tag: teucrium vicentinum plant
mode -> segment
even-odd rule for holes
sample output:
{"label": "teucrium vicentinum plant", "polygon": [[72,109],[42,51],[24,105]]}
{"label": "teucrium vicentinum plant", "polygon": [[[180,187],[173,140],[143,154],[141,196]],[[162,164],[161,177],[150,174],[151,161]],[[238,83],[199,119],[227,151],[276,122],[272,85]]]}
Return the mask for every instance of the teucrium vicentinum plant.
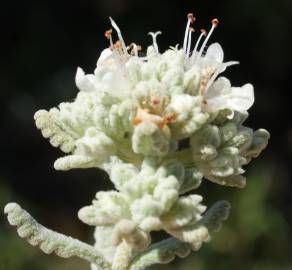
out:
{"label": "teucrium vicentinum plant", "polygon": [[[13,203],[8,204],[5,209],[10,223],[17,226],[19,235],[26,238],[30,244],[39,246],[46,253],[54,252],[61,257],[77,256],[90,262],[93,269],[133,270],[142,269],[157,263],[168,263],[176,256],[183,257],[188,255],[191,250],[198,250],[204,242],[210,241],[210,233],[219,229],[222,221],[227,218],[230,206],[227,201],[219,201],[207,211],[201,196],[189,192],[198,188],[203,178],[221,185],[243,188],[246,184],[243,166],[247,164],[266,147],[270,134],[264,129],[255,131],[243,125],[248,115],[247,111],[254,102],[253,86],[249,84],[239,87],[233,87],[228,79],[219,75],[229,66],[238,62],[223,62],[223,50],[217,42],[207,47],[207,43],[218,22],[215,18],[209,32],[202,30],[196,44],[192,47],[192,36],[194,31],[190,26],[196,19],[189,13],[183,46],[172,47],[160,54],[156,39],[160,32],[150,33],[154,43],[147,48],[146,56],[140,53],[140,47],[133,43],[126,47],[119,28],[111,18],[112,27],[117,31],[118,41],[114,43],[111,29],[105,33],[110,42],[110,47],[102,51],[93,74],[86,75],[81,68],[77,68],[76,83],[79,90],[75,101],[62,103],[56,108],[36,112],[35,116],[36,126],[54,147],[59,147],[66,155],[55,161],[54,167],[58,170],[69,170],[75,168],[100,168],[107,172],[114,186],[112,191],[98,191],[91,205],[81,208],[78,215],[81,221],[95,228],[95,245],[91,246],[61,234],[52,231],[39,224],[17,204]],[[165,230],[171,237],[161,242],[152,244],[151,231]]]}

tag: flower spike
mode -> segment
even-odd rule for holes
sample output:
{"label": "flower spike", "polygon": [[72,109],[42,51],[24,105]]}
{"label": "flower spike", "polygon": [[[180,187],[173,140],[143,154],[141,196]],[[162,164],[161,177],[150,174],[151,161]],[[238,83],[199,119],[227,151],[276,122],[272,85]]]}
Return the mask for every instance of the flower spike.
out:
{"label": "flower spike", "polygon": [[[197,251],[204,243],[209,241],[213,231],[219,230],[223,221],[227,218],[231,206],[225,201],[218,201],[209,210],[203,203],[203,197],[197,194],[203,179],[225,186],[243,188],[247,181],[244,175],[244,167],[260,154],[267,145],[270,135],[265,129],[254,130],[244,125],[249,109],[254,104],[254,88],[249,82],[240,87],[234,87],[228,79],[218,75],[237,61],[224,62],[224,52],[219,43],[213,43],[204,51],[209,40],[218,23],[218,19],[213,19],[210,31],[202,30],[192,51],[192,46],[194,15],[189,13],[182,49],[178,45],[160,53],[156,39],[161,32],[149,32],[153,44],[147,48],[146,54],[142,57],[139,52],[142,48],[133,42],[127,47],[116,23],[110,18],[112,28],[117,31],[118,41],[112,42],[112,29],[105,32],[105,37],[110,41],[110,47],[102,51],[93,74],[86,74],[81,68],[77,69],[75,80],[79,92],[73,102],[63,102],[56,107],[49,110],[39,110],[35,115],[36,126],[52,145],[61,149],[65,154],[54,162],[54,169],[63,171],[79,168],[98,168],[106,171],[113,186],[112,190],[97,192],[91,204],[81,208],[78,213],[78,218],[86,224],[95,227],[95,245],[91,246],[43,227],[18,205],[14,203],[8,204],[4,210],[11,224],[17,226],[19,235],[25,238],[33,245],[38,245],[46,253],[54,252],[61,257],[77,256],[90,262],[92,270],[142,270],[154,264],[171,262],[176,256],[183,258],[193,251]],[[164,230],[171,237],[160,242],[152,244],[151,232]],[[183,150],[179,147],[181,140],[189,142]]]}

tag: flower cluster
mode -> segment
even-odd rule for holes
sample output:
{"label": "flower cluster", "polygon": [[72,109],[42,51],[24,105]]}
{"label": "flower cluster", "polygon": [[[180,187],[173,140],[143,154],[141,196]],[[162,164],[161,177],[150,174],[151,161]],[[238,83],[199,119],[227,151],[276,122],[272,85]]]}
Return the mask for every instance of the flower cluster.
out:
{"label": "flower cluster", "polygon": [[151,242],[151,231],[164,230],[175,238],[196,250],[204,241],[208,241],[210,225],[206,225],[206,220],[217,223],[208,213],[204,214],[206,207],[201,204],[202,197],[198,195],[183,195],[199,186],[203,178],[222,185],[244,187],[246,182],[242,166],[246,165],[266,147],[270,133],[262,129],[255,131],[243,125],[248,110],[254,102],[253,86],[247,83],[241,87],[233,87],[228,79],[219,75],[229,66],[238,63],[234,61],[224,62],[224,52],[217,42],[206,47],[210,37],[218,24],[218,19],[213,19],[210,32],[202,29],[194,47],[192,40],[195,31],[191,26],[195,20],[193,15],[189,14],[182,48],[177,45],[160,54],[157,39],[160,32],[150,33],[153,44],[147,48],[147,53],[142,55],[140,46],[133,43],[127,46],[116,23],[111,18],[111,23],[119,39],[114,43],[112,28],[104,33],[110,43],[110,47],[102,51],[93,74],[86,74],[78,67],[75,79],[79,92],[73,102],[61,103],[58,108],[38,111],[35,115],[36,125],[53,146],[58,147],[68,155],[58,159],[53,166],[58,170],[97,167],[107,171],[116,190],[97,193],[92,205],[82,208],[79,212],[79,218],[85,223],[96,227],[96,248],[109,262],[113,262],[119,245],[126,243],[136,252],[145,250]]}

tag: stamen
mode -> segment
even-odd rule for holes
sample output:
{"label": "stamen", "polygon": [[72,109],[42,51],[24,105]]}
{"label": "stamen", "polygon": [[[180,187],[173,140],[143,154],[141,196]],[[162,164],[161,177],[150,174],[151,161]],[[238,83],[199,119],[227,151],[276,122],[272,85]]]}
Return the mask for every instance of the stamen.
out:
{"label": "stamen", "polygon": [[200,42],[202,38],[202,37],[207,35],[207,31],[204,29],[199,30],[201,31],[201,33],[195,45],[195,49],[194,47],[190,61],[192,64],[195,61],[197,53],[197,50]]}
{"label": "stamen", "polygon": [[119,40],[117,41],[113,44],[112,45],[112,41],[111,39],[111,44],[110,48],[113,52],[113,53],[116,58],[116,59],[120,64],[122,69],[125,69],[122,67],[120,56],[123,55],[123,50],[122,52],[121,44]]}
{"label": "stamen", "polygon": [[104,34],[107,39],[111,39],[110,38],[112,34],[112,29],[110,29],[106,31],[105,34]]}
{"label": "stamen", "polygon": [[130,50],[130,54],[132,55],[136,55],[134,56],[138,57],[138,50],[139,52],[142,48],[142,47],[134,43],[131,43],[127,48],[127,50]]}
{"label": "stamen", "polygon": [[158,125],[158,127],[162,129],[163,127],[164,129],[164,126],[175,122],[175,115],[173,114],[169,114],[165,116],[164,116]]}
{"label": "stamen", "polygon": [[200,82],[199,93],[199,95],[203,96],[205,92],[207,83],[207,78],[205,77],[203,77]]}
{"label": "stamen", "polygon": [[228,66],[234,65],[240,63],[236,61],[230,61],[230,62],[220,65],[222,66],[217,67],[217,68],[210,78],[206,86],[206,92],[208,89],[213,83],[220,73],[224,71]]}
{"label": "stamen", "polygon": [[217,20],[216,18],[212,20],[212,26],[208,34],[203,43],[201,47],[197,58],[196,59],[197,62],[200,58],[203,52],[204,48],[205,48],[208,41],[214,30],[218,25],[219,22],[218,19]]}
{"label": "stamen", "polygon": [[187,16],[188,19],[185,32],[183,47],[184,52],[186,53],[187,46],[189,35],[189,30],[190,24],[194,23],[195,19],[195,18],[192,13],[189,13]]}
{"label": "stamen", "polygon": [[187,14],[188,21],[189,20],[192,22],[190,23],[194,23],[196,19],[193,15],[193,13],[191,13]]}
{"label": "stamen", "polygon": [[141,118],[140,118],[137,116],[133,118],[132,123],[132,124],[136,126],[137,125],[141,123],[142,122]]}
{"label": "stamen", "polygon": [[200,30],[203,35],[206,36],[207,35],[207,31],[204,29],[202,29]]}
{"label": "stamen", "polygon": [[120,53],[122,52],[121,49],[121,45],[120,41],[116,41],[113,45],[113,50],[115,50]]}
{"label": "stamen", "polygon": [[216,26],[214,27],[217,27],[219,23],[218,19],[216,18],[215,17],[212,21],[212,24]]}
{"label": "stamen", "polygon": [[110,49],[114,50],[113,49],[114,45],[113,46],[112,33],[112,29],[110,29],[106,31],[105,34],[104,34],[107,39],[109,39],[110,43]]}
{"label": "stamen", "polygon": [[195,32],[195,29],[191,27],[189,29],[189,36],[188,40],[187,51],[186,56],[189,57],[191,45],[192,33],[193,32]]}
{"label": "stamen", "polygon": [[221,69],[218,67],[214,73],[212,75],[208,81],[208,82],[205,89],[206,90],[212,85],[214,81],[221,72]]}
{"label": "stamen", "polygon": [[116,31],[118,35],[120,43],[121,43],[122,49],[125,54],[128,54],[127,51],[125,43],[121,34],[121,32],[119,28],[113,19],[110,16],[110,21],[113,27]]}
{"label": "stamen", "polygon": [[167,115],[166,114],[165,118],[167,122],[167,123],[171,123],[175,122],[175,117],[176,119],[175,114],[171,113]]}
{"label": "stamen", "polygon": [[158,32],[150,32],[147,34],[152,36],[153,44],[153,46],[157,54],[158,53],[159,55],[159,49],[157,43],[157,36],[163,33],[160,31],[156,31]]}
{"label": "stamen", "polygon": [[153,98],[155,99],[151,99],[153,100],[151,101],[154,106],[160,104],[160,100],[157,98]]}

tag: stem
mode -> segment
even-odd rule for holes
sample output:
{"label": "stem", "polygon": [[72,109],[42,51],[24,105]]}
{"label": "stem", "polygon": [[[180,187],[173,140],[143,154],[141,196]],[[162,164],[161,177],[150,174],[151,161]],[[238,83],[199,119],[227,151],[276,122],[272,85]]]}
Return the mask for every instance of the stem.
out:
{"label": "stem", "polygon": [[187,148],[179,151],[173,152],[165,156],[164,160],[178,160],[183,163],[186,167],[192,167],[194,166],[194,162],[192,158],[192,150],[191,148]]}
{"label": "stem", "polygon": [[132,256],[132,248],[124,239],[120,244],[117,249],[114,257],[112,266],[112,270],[127,270]]}

